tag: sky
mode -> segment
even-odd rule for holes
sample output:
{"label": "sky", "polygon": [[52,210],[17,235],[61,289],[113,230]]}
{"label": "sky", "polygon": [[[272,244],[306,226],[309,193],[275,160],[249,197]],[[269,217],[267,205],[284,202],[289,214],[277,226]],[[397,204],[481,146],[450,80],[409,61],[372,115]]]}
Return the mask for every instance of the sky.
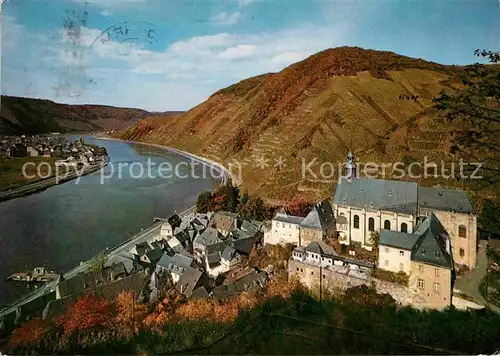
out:
{"label": "sky", "polygon": [[332,47],[351,46],[391,51],[444,64],[471,64],[480,60],[472,54],[476,47],[500,51],[500,0],[357,1],[290,0],[2,0],[1,17],[1,94],[48,99],[58,102],[74,104],[100,104],[124,107],[135,107],[153,111],[187,110],[205,100],[216,91],[248,77],[270,72],[276,72],[319,51]]}

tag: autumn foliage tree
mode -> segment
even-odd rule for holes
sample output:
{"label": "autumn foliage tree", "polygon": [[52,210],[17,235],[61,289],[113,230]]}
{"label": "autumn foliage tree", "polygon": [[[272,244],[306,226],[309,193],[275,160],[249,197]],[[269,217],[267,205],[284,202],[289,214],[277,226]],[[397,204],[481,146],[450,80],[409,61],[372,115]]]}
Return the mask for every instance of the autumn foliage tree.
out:
{"label": "autumn foliage tree", "polygon": [[25,353],[22,352],[30,349],[34,349],[39,345],[42,338],[48,331],[48,327],[45,321],[39,318],[35,318],[23,324],[18,328],[14,330],[11,336],[7,347],[11,352],[18,353]]}
{"label": "autumn foliage tree", "polygon": [[118,327],[118,334],[128,338],[143,328],[144,324],[144,320],[148,313],[146,305],[138,302],[135,298],[134,293],[123,291],[117,297],[115,302],[116,310],[115,323]]}
{"label": "autumn foliage tree", "polygon": [[75,333],[83,333],[108,328],[112,325],[112,321],[113,319],[109,302],[104,299],[91,294],[85,294],[78,299],[76,303],[72,305],[61,315],[57,318],[56,323],[63,328],[64,335],[69,336]]}
{"label": "autumn foliage tree", "polygon": [[298,216],[302,217],[306,217],[309,212],[310,212],[311,208],[310,208],[313,204],[304,200],[300,198],[296,198],[287,206],[287,210],[290,215]]}

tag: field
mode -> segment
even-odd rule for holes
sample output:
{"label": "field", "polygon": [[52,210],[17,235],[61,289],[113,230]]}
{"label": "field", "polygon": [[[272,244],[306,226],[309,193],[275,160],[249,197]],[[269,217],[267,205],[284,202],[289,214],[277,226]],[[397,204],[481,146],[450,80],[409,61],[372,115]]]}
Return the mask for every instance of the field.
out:
{"label": "field", "polygon": [[[2,157],[0,160],[0,191],[17,188],[25,185],[31,183],[41,180],[41,177],[49,178],[51,176],[55,176],[58,171],[60,175],[66,172],[64,167],[59,167],[57,171],[55,165],[55,161],[61,158],[56,157],[22,157],[10,158]],[[28,163],[34,163],[26,165],[26,177],[23,173],[23,166]]]}

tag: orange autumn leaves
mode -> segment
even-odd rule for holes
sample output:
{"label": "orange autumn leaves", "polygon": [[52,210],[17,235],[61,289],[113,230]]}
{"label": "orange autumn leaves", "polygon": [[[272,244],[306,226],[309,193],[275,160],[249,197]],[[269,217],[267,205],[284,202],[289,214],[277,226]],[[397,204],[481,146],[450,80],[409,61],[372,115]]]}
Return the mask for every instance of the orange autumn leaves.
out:
{"label": "orange autumn leaves", "polygon": [[48,321],[37,318],[25,323],[13,332],[9,342],[9,350],[18,350],[36,348],[44,337],[48,335],[55,340],[63,342],[73,336],[77,336],[75,340],[86,345],[92,344],[94,338],[108,337],[129,339],[142,330],[150,330],[161,334],[166,324],[181,322],[187,320],[204,320],[219,323],[233,322],[241,311],[253,308],[268,298],[274,297],[289,298],[293,292],[303,288],[299,281],[293,278],[289,281],[278,279],[272,279],[265,290],[253,290],[245,292],[226,301],[218,301],[211,299],[195,299],[189,300],[174,291],[170,291],[165,298],[158,303],[152,311],[148,311],[147,306],[137,301],[131,292],[121,292],[113,303],[94,295],[86,294],[81,297],[52,323]]}

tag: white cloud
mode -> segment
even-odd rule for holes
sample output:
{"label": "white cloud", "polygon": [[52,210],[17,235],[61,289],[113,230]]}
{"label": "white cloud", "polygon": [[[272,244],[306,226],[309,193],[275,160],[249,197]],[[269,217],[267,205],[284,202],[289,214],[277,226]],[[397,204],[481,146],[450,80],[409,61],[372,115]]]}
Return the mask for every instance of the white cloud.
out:
{"label": "white cloud", "polygon": [[236,12],[230,14],[223,12],[216,15],[212,17],[211,21],[218,24],[225,25],[234,25],[239,21],[242,16],[237,10]]}
{"label": "white cloud", "polygon": [[[141,107],[155,111],[188,109],[197,104],[217,90],[245,78],[268,72],[275,72],[322,49],[342,45],[351,27],[339,24],[329,27],[307,27],[254,34],[234,34],[227,32],[184,39],[173,43],[162,51],[149,49],[139,42],[131,43],[101,40],[101,29],[80,27],[76,42],[73,34],[62,31],[56,33],[54,38],[37,39],[37,34],[31,33],[11,20],[11,25],[5,31],[24,33],[28,32],[30,36],[23,46],[5,56],[5,63],[9,66],[2,80],[10,95],[27,95],[27,87],[36,92],[31,96],[48,97],[53,100],[71,103],[99,103],[112,105]],[[16,62],[18,57],[28,69],[27,74],[11,71],[22,67]],[[33,62],[31,58],[44,58],[42,62]],[[42,51],[46,46],[51,50],[46,54]],[[75,97],[75,92],[80,93],[81,97]]]}
{"label": "white cloud", "polygon": [[107,10],[103,10],[99,13],[103,16],[110,16],[113,14],[109,11]]}
{"label": "white cloud", "polygon": [[250,57],[256,54],[258,49],[255,45],[251,45],[241,44],[234,47],[231,47],[226,49],[218,55],[219,58],[226,59],[230,59],[245,58]]}
{"label": "white cloud", "polygon": [[283,64],[287,64],[297,62],[302,60],[306,58],[312,54],[313,53],[307,52],[284,52],[278,54],[271,59],[271,61],[276,63]]}
{"label": "white cloud", "polygon": [[241,7],[245,7],[251,4],[252,3],[258,1],[256,0],[238,0],[238,5]]}

